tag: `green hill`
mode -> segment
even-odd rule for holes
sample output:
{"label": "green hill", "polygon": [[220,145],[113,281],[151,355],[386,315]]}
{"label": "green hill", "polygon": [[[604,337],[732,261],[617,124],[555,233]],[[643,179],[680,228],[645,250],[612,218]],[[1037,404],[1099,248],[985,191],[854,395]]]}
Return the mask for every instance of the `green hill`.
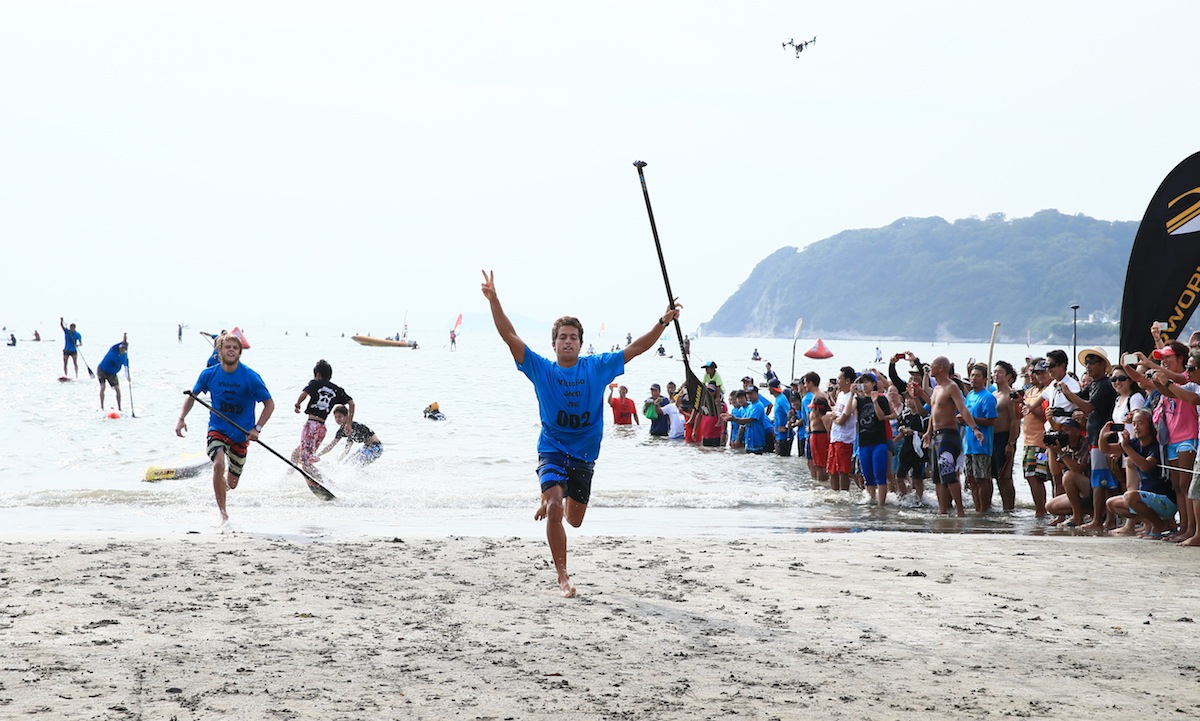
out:
{"label": "green hill", "polygon": [[[1024,342],[1027,331],[1036,340],[1070,340],[1073,316],[1071,303],[1079,304],[1079,341],[1115,343],[1125,271],[1138,223],[1133,221],[1112,222],[1045,209],[1028,218],[1008,219],[1002,214],[948,222],[940,217],[899,219],[886,227],[845,231],[800,250],[787,246],[766,257],[701,330],[704,335],[791,337],[798,318],[804,318],[804,335],[831,338],[902,338],[916,340],[988,340],[993,321],[1001,321],[1000,338]],[[1086,322],[1092,316],[1112,318],[1112,322]]]}

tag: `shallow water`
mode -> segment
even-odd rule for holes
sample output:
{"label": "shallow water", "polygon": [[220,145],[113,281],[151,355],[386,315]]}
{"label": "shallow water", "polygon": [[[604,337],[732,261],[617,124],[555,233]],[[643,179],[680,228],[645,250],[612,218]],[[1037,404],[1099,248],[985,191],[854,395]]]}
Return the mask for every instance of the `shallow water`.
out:
{"label": "shallow water", "polygon": [[[268,327],[246,329],[252,345],[242,359],[264,377],[278,407],[261,440],[285,456],[297,445],[304,418],[290,409],[319,357],[333,364],[335,380],[356,398],[358,418],[384,440],[384,457],[367,468],[338,465],[331,453],[320,465],[338,499],[324,503],[311,494],[298,474],[264,449],[253,445],[241,487],[229,494],[231,528],[245,532],[303,538],[472,535],[540,537],[543,525],[531,521],[537,495],[535,447],[538,425],[534,392],[490,327],[461,335],[455,353],[433,341],[433,332],[419,350],[362,347],[335,331],[299,333]],[[198,405],[189,416],[190,436],[182,440],[173,433],[185,390],[190,388],[211,350],[202,338],[190,329],[178,343],[174,328],[130,328],[132,387],[123,380],[124,417],[111,419],[100,411],[97,385],[80,365],[80,380],[61,383],[61,333],[42,331],[47,340],[3,349],[0,394],[10,406],[0,417],[0,528],[10,532],[60,534],[102,532],[175,533],[219,528],[209,475],[147,484],[142,479],[149,465],[176,465],[202,452],[206,411]],[[647,437],[647,427],[621,428],[608,424],[585,525],[571,534],[680,536],[848,532],[878,529],[955,533],[1058,533],[1033,517],[1028,488],[1018,477],[1018,511],[942,519],[932,508],[902,508],[893,497],[883,509],[867,505],[858,493],[838,494],[814,486],[799,458],[755,457]],[[885,354],[911,349],[927,361],[942,354],[959,363],[987,355],[987,344],[829,341],[835,357],[817,362],[798,355],[792,372],[792,339],[699,338],[693,342],[693,368],[712,358],[729,387],[749,372],[761,373],[763,363],[748,360],[755,347],[783,378],[813,369],[828,379],[843,365],[866,368],[879,344]],[[632,361],[621,381],[639,401],[653,382],[682,381],[681,361],[645,356]],[[83,329],[89,344],[82,349],[93,370],[110,343]],[[999,344],[993,357],[1021,361],[1030,348]],[[436,400],[449,419],[441,423],[424,420],[421,410]],[[624,340],[620,338],[587,338],[600,349]],[[668,339],[663,345],[677,356],[678,344]],[[935,506],[931,484],[925,502]],[[800,340],[799,354],[814,342]]]}

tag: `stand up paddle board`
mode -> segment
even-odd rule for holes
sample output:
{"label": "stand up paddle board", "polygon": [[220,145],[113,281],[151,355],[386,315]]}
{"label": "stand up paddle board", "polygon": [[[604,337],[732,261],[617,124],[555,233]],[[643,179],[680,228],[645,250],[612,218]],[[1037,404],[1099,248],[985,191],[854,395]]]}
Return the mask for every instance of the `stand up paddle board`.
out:
{"label": "stand up paddle board", "polygon": [[60,376],[58,379],[59,382],[69,382],[75,379],[65,376]]}
{"label": "stand up paddle board", "polygon": [[202,460],[188,461],[182,461],[177,465],[169,466],[152,466],[148,467],[143,481],[150,482],[191,478],[211,469],[212,463],[208,458]]}

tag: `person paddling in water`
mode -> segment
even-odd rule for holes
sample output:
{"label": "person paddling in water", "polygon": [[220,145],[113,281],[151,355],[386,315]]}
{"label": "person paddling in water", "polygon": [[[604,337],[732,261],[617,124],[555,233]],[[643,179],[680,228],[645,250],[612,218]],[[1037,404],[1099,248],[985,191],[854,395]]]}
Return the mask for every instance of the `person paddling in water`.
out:
{"label": "person paddling in water", "polygon": [[603,433],[604,393],[608,383],[624,373],[626,363],[652,348],[668,325],[680,314],[681,306],[675,301],[646,333],[619,351],[580,357],[583,335],[582,323],[576,318],[564,315],[554,322],[551,337],[555,357],[553,361],[534,353],[518,335],[503,309],[497,295],[493,272],[483,271],[482,293],[489,302],[496,329],[512,354],[518,369],[534,384],[542,427],[537,446],[539,461],[537,472],[540,481],[541,499],[534,516],[535,521],[546,520],[546,533],[562,596],[569,598],[576,594],[567,570],[567,540],[563,519],[576,528],[582,524],[590,495],[594,464],[599,453]]}

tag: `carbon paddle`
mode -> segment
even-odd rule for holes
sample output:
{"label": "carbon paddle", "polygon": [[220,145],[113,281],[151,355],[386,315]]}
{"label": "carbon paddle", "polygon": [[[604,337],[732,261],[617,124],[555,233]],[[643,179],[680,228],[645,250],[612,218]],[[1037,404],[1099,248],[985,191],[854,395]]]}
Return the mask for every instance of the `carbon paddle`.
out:
{"label": "carbon paddle", "polygon": [[[254,439],[258,444],[282,460],[294,469],[303,475],[310,490],[322,500],[332,500],[336,497],[308,473],[288,459],[258,439]],[[214,408],[189,390],[183,392],[224,420],[248,436],[248,432],[227,416]]]}
{"label": "carbon paddle", "polygon": [[126,376],[129,395],[129,402],[131,410],[131,416],[136,418],[136,413],[134,409],[133,388],[130,370],[128,364],[126,364]]}
{"label": "carbon paddle", "polygon": [[86,369],[91,379],[95,379],[96,378],[95,374],[90,366],[83,357],[81,351],[80,353],[76,348],[76,352],[80,360],[83,360]]}
{"label": "carbon paddle", "polygon": [[[643,194],[655,244],[668,300],[668,307],[673,307],[676,298],[671,289],[667,270],[644,175],[643,168],[647,166],[646,162],[638,160],[632,163],[637,170]],[[712,408],[712,401],[708,398],[708,394],[701,392],[702,384],[700,380],[691,369],[684,341],[684,336],[677,316],[673,321],[685,369],[685,382],[690,398],[698,406],[704,404]],[[720,411],[719,406],[713,410]]]}

